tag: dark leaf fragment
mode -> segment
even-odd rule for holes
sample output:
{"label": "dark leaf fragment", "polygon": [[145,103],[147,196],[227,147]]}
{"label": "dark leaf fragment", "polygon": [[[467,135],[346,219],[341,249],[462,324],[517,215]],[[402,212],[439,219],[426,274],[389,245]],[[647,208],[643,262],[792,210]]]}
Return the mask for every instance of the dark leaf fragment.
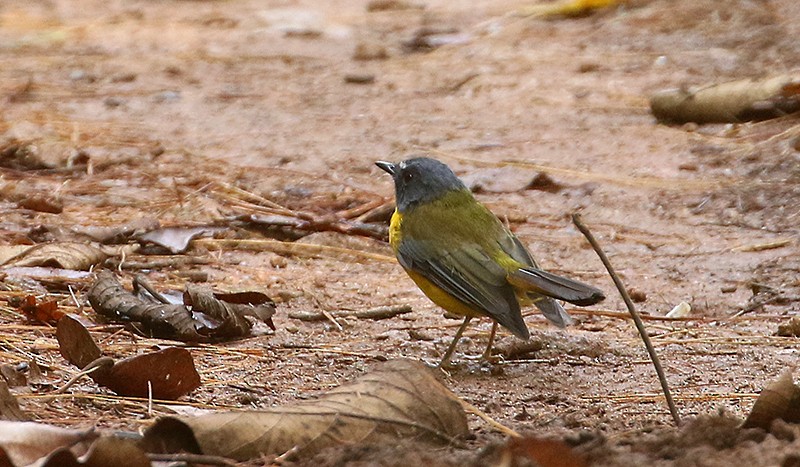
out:
{"label": "dark leaf fragment", "polygon": [[186,349],[176,348],[168,348],[155,352],[134,356],[115,363],[110,359],[101,362],[101,351],[85,327],[69,314],[58,322],[56,333],[62,356],[82,370],[91,365],[100,366],[89,375],[94,381],[120,395],[138,397],[152,397],[157,399],[174,400],[186,394],[200,385],[200,379],[193,362],[191,355]]}
{"label": "dark leaf fragment", "polygon": [[124,289],[111,272],[102,271],[97,274],[97,279],[88,292],[89,301],[96,312],[113,320],[126,320],[140,323],[145,333],[151,336],[193,342],[203,342],[216,339],[247,336],[252,328],[252,323],[244,317],[251,316],[274,328],[271,318],[274,313],[274,304],[266,295],[254,292],[238,295],[219,295],[220,300],[212,290],[190,285],[184,295],[185,304],[169,304],[148,285],[144,286],[151,291],[150,295],[135,295]]}

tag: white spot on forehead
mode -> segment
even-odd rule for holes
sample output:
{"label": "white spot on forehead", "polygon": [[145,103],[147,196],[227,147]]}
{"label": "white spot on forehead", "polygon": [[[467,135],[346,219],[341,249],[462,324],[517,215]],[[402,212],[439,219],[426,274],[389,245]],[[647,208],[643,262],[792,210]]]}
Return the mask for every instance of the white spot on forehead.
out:
{"label": "white spot on forehead", "polygon": [[406,161],[401,161],[403,162],[400,162],[399,166],[401,170],[405,169],[407,164],[406,165]]}

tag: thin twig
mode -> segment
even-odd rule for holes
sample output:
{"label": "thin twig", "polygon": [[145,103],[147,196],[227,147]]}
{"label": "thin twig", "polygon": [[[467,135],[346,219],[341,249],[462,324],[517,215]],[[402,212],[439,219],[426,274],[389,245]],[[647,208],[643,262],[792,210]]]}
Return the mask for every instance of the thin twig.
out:
{"label": "thin twig", "polygon": [[479,409],[470,403],[460,398],[457,398],[465,411],[469,412],[477,416],[483,420],[496,430],[513,438],[521,438],[520,434],[511,428],[501,424]]}
{"label": "thin twig", "polygon": [[644,326],[643,321],[636,310],[634,305],[621,280],[616,273],[608,258],[586,225],[582,222],[580,214],[574,213],[572,216],[573,223],[586,238],[593,248],[606,268],[623,299],[631,315],[648,352],[657,373],[660,382],[671,414],[677,426],[681,425],[680,417],[669,389],[668,383],[662,366]]}
{"label": "thin twig", "polygon": [[107,368],[113,365],[114,363],[113,359],[109,357],[100,357],[87,364],[81,371],[75,375],[64,385],[53,392],[57,394],[63,394],[81,378],[94,372],[102,368]]}

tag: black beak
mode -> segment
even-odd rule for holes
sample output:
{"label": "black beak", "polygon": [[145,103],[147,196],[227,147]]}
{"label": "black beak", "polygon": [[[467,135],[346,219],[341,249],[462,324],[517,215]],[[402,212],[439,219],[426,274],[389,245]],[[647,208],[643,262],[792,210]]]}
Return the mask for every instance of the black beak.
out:
{"label": "black beak", "polygon": [[391,175],[394,176],[396,172],[396,169],[395,164],[389,162],[381,161],[374,162],[377,166]]}

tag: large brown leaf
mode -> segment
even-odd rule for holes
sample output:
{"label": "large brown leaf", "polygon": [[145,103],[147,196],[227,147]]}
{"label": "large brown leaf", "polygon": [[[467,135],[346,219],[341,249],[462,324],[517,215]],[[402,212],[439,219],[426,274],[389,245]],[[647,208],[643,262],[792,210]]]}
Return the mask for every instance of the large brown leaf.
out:
{"label": "large brown leaf", "polygon": [[[152,397],[157,399],[174,400],[200,386],[200,377],[196,370],[190,352],[185,349],[171,347],[154,352],[133,356],[117,362],[105,357],[100,367],[89,375],[95,382],[110,389],[119,395],[138,397]],[[82,369],[93,362],[98,363],[102,352],[84,326],[69,314],[59,320],[56,333],[62,356],[75,365]]]}
{"label": "large brown leaf", "polygon": [[96,246],[87,243],[67,242],[58,242],[36,245],[7,260],[3,265],[8,266],[28,267],[33,266],[43,266],[74,270],[85,270],[104,261],[108,256],[103,250]]}
{"label": "large brown leaf", "polygon": [[78,444],[95,439],[97,435],[91,430],[86,431],[72,430],[34,422],[20,422],[0,421],[0,450],[4,451],[11,465],[27,465],[47,455],[57,449],[64,447],[74,447],[79,450]]}
{"label": "large brown leaf", "polygon": [[[148,445],[175,446],[176,443],[164,438],[173,433],[181,433],[182,438],[187,439],[185,430],[174,429],[177,420],[191,430],[203,454],[216,455],[241,460],[256,458],[265,454],[281,454],[291,449],[296,449],[296,455],[302,457],[309,456],[324,448],[341,444],[394,442],[401,438],[415,438],[438,444],[457,443],[459,438],[468,434],[466,416],[457,398],[437,380],[430,369],[417,361],[397,360],[384,363],[380,368],[332,391],[317,399],[264,411],[234,412],[221,412],[190,418],[167,418],[159,420],[144,436]],[[169,430],[161,429],[162,424],[170,424],[173,428]]]}

